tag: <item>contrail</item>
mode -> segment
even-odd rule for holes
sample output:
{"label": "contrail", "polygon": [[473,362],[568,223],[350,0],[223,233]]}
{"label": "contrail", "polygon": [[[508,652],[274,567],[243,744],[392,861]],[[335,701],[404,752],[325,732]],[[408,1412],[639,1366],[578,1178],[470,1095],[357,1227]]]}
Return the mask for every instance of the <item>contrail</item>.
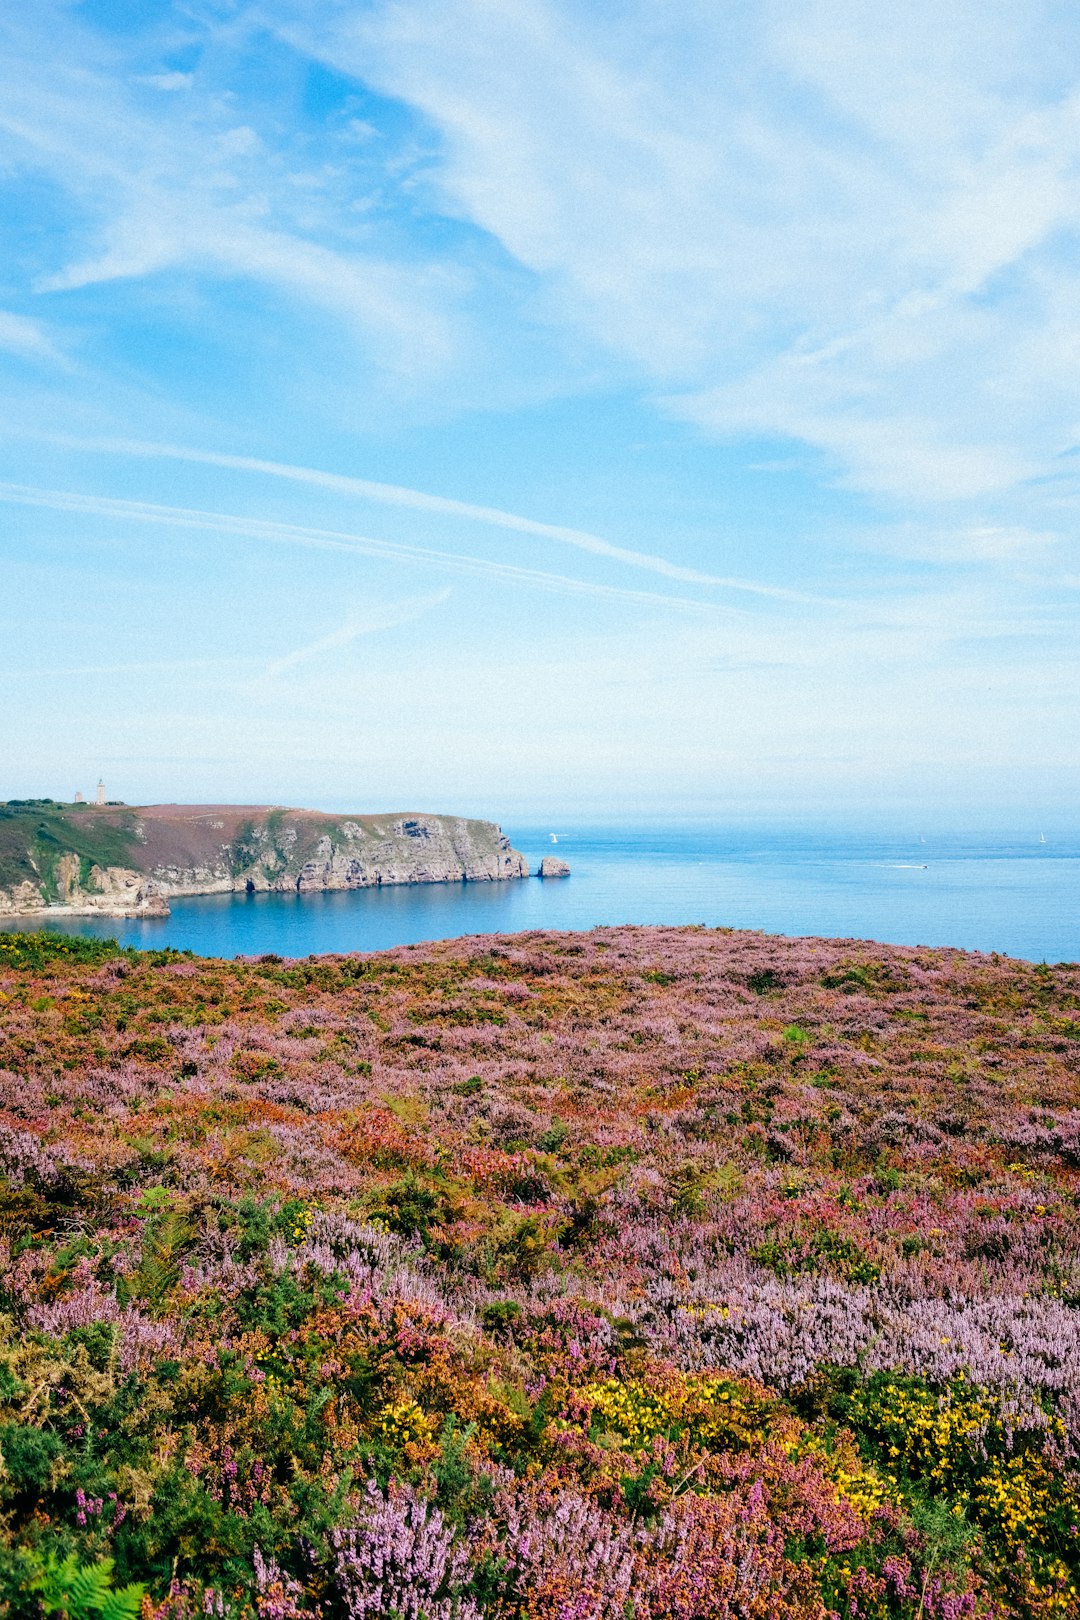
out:
{"label": "contrail", "polygon": [[571,527],[548,524],[497,508],[469,503],[408,488],[259,458],[234,455],[186,447],[124,439],[47,435],[48,442],[98,453],[127,455],[150,459],[172,459],[263,474],[389,505],[468,519],[487,525],[564,544],[684,583],[724,588],[767,597],[813,603],[822,598],[778,587],[764,585],[734,577],[712,575],[680,566],[657,556],[614,545],[600,537]]}
{"label": "contrail", "polygon": [[187,509],[0,482],[0,502],[236,535],[241,537],[430,565],[465,575],[489,577],[563,595],[584,596],[647,606],[660,606],[713,616],[742,617],[742,611],[725,605],[581,581],[570,577],[469,556],[345,533],[194,509]]}
{"label": "contrail", "polygon": [[363,615],[354,614],[335,630],[270,662],[262,673],[267,677],[275,676],[289,669],[318,657],[321,653],[345,646],[362,636],[393,628],[412,621],[449,598],[453,594],[449,586],[439,591],[386,604]]}

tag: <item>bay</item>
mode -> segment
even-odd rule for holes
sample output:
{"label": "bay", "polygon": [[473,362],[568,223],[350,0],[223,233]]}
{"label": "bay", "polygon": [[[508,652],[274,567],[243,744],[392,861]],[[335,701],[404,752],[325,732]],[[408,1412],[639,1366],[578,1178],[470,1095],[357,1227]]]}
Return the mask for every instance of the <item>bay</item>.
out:
{"label": "bay", "polygon": [[[556,854],[571,862],[571,878],[486,884],[419,885],[337,893],[208,896],[174,901],[168,919],[52,918],[32,924],[85,935],[110,936],[145,950],[169,946],[214,956],[370,951],[459,935],[626,924],[701,924],[786,934],[868,939],[898,944],[949,945],[1054,962],[1080,960],[1080,834],[1057,832],[1041,843],[1039,833],[890,835],[862,830],[714,826],[576,827],[505,827],[534,870],[543,854]],[[8,919],[6,926],[27,927],[26,920]]]}

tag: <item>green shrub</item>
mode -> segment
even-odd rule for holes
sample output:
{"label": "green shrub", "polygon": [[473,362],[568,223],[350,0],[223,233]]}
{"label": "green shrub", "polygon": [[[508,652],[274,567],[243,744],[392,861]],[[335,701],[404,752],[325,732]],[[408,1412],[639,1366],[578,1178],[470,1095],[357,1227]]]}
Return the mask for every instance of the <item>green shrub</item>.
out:
{"label": "green shrub", "polygon": [[134,957],[137,953],[113,939],[98,939],[75,934],[69,935],[43,930],[39,932],[0,932],[0,966],[28,970],[38,970],[57,963],[93,963],[121,956]]}

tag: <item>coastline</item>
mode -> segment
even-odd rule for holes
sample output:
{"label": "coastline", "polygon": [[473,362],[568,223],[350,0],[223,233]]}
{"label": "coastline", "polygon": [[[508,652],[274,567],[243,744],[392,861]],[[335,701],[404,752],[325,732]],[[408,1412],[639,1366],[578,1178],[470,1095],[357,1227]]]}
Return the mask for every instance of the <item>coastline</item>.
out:
{"label": "coastline", "polygon": [[[191,949],[200,955],[230,957],[276,952],[290,957],[385,949],[439,939],[547,929],[580,930],[599,925],[695,924],[794,936],[820,936],[998,952],[1034,962],[1080,960],[1080,832],[1055,833],[1046,849],[1013,830],[963,838],[952,833],[886,837],[875,830],[815,831],[727,826],[707,828],[569,827],[561,843],[575,874],[569,882],[447,882],[375,887],[323,894],[319,904],[304,904],[297,890],[221,892],[173,899],[170,917],[65,916],[58,909],[24,918],[0,917],[0,929],[31,928],[118,939],[135,947]],[[509,824],[511,844],[526,855],[533,874],[548,847],[547,824]]]}
{"label": "coastline", "polygon": [[0,918],[168,918],[171,899],[232,893],[313,892],[463,882],[499,882],[529,877],[529,865],[494,822],[422,812],[336,815],[281,807],[208,805],[68,806],[49,801],[14,801],[2,807],[6,848],[0,850]]}

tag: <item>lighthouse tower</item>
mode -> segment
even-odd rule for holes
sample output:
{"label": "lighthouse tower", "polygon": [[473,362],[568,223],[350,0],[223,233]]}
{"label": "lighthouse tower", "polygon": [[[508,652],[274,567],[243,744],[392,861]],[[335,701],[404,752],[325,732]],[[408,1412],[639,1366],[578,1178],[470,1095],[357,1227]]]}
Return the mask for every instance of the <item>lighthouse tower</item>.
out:
{"label": "lighthouse tower", "polygon": [[96,792],[96,803],[99,807],[105,805],[105,786],[103,780],[99,779]]}

